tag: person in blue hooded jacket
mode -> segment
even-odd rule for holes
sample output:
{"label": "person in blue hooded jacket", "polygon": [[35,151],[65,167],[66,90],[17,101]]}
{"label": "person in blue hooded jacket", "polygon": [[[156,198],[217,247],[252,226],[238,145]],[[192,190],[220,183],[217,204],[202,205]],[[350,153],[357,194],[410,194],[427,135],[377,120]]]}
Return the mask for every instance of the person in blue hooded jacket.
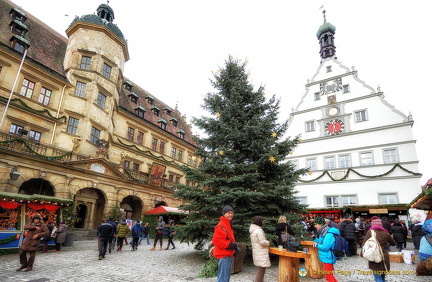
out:
{"label": "person in blue hooded jacket", "polygon": [[330,226],[324,222],[326,221],[322,218],[317,218],[315,221],[315,227],[317,228],[318,236],[314,241],[314,247],[318,248],[318,255],[319,259],[323,264],[325,275],[326,280],[333,282],[338,282],[337,281],[333,274],[334,270],[333,266],[336,262],[336,256],[334,255],[332,250],[334,247],[336,239],[335,240],[335,235],[340,235],[339,229]]}
{"label": "person in blue hooded jacket", "polygon": [[131,244],[132,248],[132,252],[133,251],[137,250],[138,245],[138,241],[141,236],[142,231],[143,233],[143,228],[138,220],[137,222],[136,220],[136,224],[131,228],[131,231],[133,239]]}

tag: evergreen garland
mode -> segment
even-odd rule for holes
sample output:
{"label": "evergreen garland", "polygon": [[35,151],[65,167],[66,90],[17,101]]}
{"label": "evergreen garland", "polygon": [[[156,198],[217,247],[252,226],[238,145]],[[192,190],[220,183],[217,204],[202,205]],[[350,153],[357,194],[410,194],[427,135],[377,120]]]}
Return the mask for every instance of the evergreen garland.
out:
{"label": "evergreen garland", "polygon": [[11,143],[15,142],[19,142],[23,144],[30,152],[37,156],[45,159],[49,161],[55,160],[56,159],[60,159],[72,154],[73,152],[74,151],[67,152],[59,156],[49,156],[43,155],[38,153],[30,147],[31,146],[27,144],[27,141],[22,138],[16,138],[10,140],[0,141],[0,144]]}
{"label": "evergreen garland", "polygon": [[139,149],[136,145],[132,144],[132,145],[125,144],[121,139],[117,138],[121,145],[135,150],[141,153],[148,154],[150,154],[153,158],[160,159],[161,159],[168,163],[175,164],[179,167],[181,167],[181,165],[177,164],[176,161],[167,159],[163,156],[159,156],[154,154],[149,150],[143,150]]}
{"label": "evergreen garland", "polygon": [[346,173],[345,176],[340,179],[337,179],[333,178],[328,170],[323,171],[321,175],[314,179],[310,180],[304,180],[298,179],[299,182],[308,183],[316,181],[320,179],[324,176],[327,175],[333,181],[342,181],[348,178],[350,172],[352,172],[356,174],[361,177],[372,179],[383,177],[388,175],[394,171],[397,167],[408,173],[412,174],[413,175],[419,176],[423,175],[420,173],[416,173],[407,169],[403,167],[398,163],[397,162],[390,170],[385,173],[377,175],[370,175],[370,176],[362,174],[352,168],[349,168]]}
{"label": "evergreen garland", "polygon": [[17,240],[17,234],[13,234],[15,235],[12,235],[9,237],[2,239],[0,239],[0,245],[9,243],[10,242]]}
{"label": "evergreen garland", "polygon": [[[46,113],[51,119],[58,120],[58,121],[63,119],[63,122],[66,122],[67,118],[66,116],[62,116],[58,118],[54,117],[47,109],[42,110],[38,110],[34,109],[29,106],[19,98],[14,98],[10,100],[11,104],[12,104],[18,107],[27,109],[28,110],[35,113],[40,114]],[[0,100],[6,101],[8,100],[4,97],[0,97]],[[22,105],[21,106],[16,103],[11,103],[13,102],[18,102]]]}

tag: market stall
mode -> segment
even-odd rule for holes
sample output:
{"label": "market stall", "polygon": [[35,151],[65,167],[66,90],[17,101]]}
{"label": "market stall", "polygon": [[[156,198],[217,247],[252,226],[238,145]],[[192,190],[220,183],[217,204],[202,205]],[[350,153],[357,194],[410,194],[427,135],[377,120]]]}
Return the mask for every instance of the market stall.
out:
{"label": "market stall", "polygon": [[339,209],[331,209],[325,210],[327,209],[323,209],[319,210],[308,210],[308,213],[303,215],[303,216],[306,220],[318,218],[317,217],[329,218],[333,218],[334,222],[339,222],[343,217],[342,211]]}
{"label": "market stall", "polygon": [[[23,227],[35,213],[40,214],[45,222],[52,221],[57,225],[57,222],[61,219],[62,213],[61,215],[62,208],[72,204],[74,200],[58,198],[42,195],[33,194],[33,195],[20,194],[4,192],[0,192],[0,249],[13,248],[18,248],[24,237],[24,232]],[[55,244],[52,240],[48,244]]]}

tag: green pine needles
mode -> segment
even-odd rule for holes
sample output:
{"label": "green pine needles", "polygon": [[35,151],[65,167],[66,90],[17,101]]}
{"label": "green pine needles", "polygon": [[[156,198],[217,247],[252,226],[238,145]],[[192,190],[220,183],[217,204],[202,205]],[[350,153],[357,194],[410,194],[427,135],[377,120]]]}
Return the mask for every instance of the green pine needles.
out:
{"label": "green pine needles", "polygon": [[245,63],[230,57],[225,63],[225,67],[216,72],[211,82],[216,92],[206,94],[202,107],[211,115],[194,119],[193,123],[204,132],[204,137],[196,139],[200,149],[195,153],[202,160],[198,168],[182,167],[190,186],[178,184],[174,195],[185,203],[182,208],[191,211],[187,219],[183,230],[182,241],[194,244],[196,249],[203,249],[211,238],[214,226],[218,222],[222,208],[226,205],[231,205],[234,209],[233,227],[237,242],[250,242],[248,230],[252,219],[255,215],[260,215],[271,221],[281,215],[300,211],[305,208],[295,199],[294,184],[302,174],[307,173],[306,169],[297,170],[286,158],[295,148],[299,141],[299,137],[292,138],[283,138],[288,123],[278,124],[279,102],[274,95],[266,99],[264,87],[260,86],[255,90],[248,77]]}

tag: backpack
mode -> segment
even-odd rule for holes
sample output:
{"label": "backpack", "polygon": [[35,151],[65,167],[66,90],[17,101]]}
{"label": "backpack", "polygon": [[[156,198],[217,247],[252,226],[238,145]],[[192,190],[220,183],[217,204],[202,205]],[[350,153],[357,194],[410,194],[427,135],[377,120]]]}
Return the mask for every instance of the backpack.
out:
{"label": "backpack", "polygon": [[372,235],[368,240],[367,239],[363,245],[362,250],[362,256],[369,261],[377,263],[379,263],[383,261],[383,256],[381,247],[379,243],[376,238],[376,235],[374,230],[370,230]]}
{"label": "backpack", "polygon": [[331,249],[336,258],[339,259],[345,256],[349,253],[349,245],[347,241],[340,235],[333,234],[335,238],[335,240],[334,247]]}

